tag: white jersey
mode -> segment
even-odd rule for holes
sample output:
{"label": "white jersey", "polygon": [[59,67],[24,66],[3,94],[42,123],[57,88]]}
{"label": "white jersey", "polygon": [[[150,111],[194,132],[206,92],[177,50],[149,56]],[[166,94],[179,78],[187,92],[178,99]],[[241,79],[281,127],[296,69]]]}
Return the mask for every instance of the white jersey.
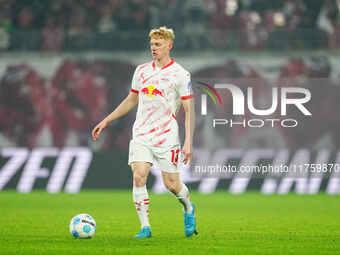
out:
{"label": "white jersey", "polygon": [[173,60],[169,64],[161,68],[156,67],[155,62],[151,62],[140,65],[136,68],[133,78],[131,91],[139,94],[139,98],[137,114],[133,129],[133,141],[149,146],[161,149],[165,149],[170,146],[179,145],[178,125],[176,119],[176,115],[181,105],[181,100],[185,100],[194,96],[189,72]]}

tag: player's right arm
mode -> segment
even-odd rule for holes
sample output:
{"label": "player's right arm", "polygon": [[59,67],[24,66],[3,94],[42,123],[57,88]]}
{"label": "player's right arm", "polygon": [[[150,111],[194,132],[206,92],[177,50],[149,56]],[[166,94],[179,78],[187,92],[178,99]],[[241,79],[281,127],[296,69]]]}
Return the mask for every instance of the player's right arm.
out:
{"label": "player's right arm", "polygon": [[138,104],[138,93],[132,92],[129,93],[129,94],[121,103],[116,109],[101,121],[92,131],[92,137],[95,142],[98,138],[102,130],[112,121],[121,117],[125,115]]}

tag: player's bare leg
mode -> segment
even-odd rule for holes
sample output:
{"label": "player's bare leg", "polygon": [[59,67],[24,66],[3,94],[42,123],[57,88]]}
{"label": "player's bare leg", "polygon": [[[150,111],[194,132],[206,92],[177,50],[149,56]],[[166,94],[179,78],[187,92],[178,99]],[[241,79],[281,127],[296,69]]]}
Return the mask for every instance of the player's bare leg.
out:
{"label": "player's bare leg", "polygon": [[184,216],[185,232],[186,236],[190,236],[194,234],[194,233],[197,234],[196,227],[196,221],[194,213],[194,205],[191,203],[189,190],[185,184],[181,182],[179,175],[179,173],[172,173],[162,172],[162,175],[164,184],[169,191],[174,194],[179,201],[182,205],[183,206]]}
{"label": "player's bare leg", "polygon": [[133,198],[136,208],[141,224],[141,232],[135,236],[138,238],[146,238],[151,237],[151,232],[149,220],[148,215],[150,201],[146,187],[147,178],[151,167],[151,163],[145,162],[132,162],[131,166],[133,173]]}

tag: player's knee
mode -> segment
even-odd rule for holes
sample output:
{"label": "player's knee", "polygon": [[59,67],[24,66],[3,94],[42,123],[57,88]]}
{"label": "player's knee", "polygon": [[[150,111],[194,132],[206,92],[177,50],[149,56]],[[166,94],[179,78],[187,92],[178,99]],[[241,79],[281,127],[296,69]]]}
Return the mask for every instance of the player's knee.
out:
{"label": "player's knee", "polygon": [[175,194],[178,193],[177,190],[177,186],[178,186],[176,182],[174,181],[169,181],[165,182],[165,185],[167,189],[171,192]]}
{"label": "player's knee", "polygon": [[135,172],[133,175],[133,180],[135,185],[139,187],[142,186],[144,186],[146,183],[146,175],[140,174],[142,173]]}
{"label": "player's knee", "polygon": [[174,185],[166,185],[166,188],[172,193],[176,194],[176,190]]}

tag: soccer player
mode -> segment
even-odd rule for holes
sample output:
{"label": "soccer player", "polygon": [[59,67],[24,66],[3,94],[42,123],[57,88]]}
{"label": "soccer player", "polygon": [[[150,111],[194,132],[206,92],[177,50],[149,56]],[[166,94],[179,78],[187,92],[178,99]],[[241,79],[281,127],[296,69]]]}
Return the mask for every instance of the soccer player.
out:
{"label": "soccer player", "polygon": [[[163,181],[167,189],[174,194],[183,206],[184,216],[184,232],[187,237],[197,234],[196,228],[195,207],[190,201],[189,191],[186,185],[180,180],[178,159],[180,151],[183,155],[183,162],[187,164],[192,161],[193,153],[192,144],[195,120],[194,103],[194,97],[189,72],[171,58],[170,54],[175,36],[173,30],[165,27],[161,27],[157,29],[152,29],[149,34],[150,40],[150,45],[153,61],[138,66],[133,75],[131,91],[118,107],[95,127],[92,132],[93,140],[97,139],[102,131],[110,122],[123,116],[138,104],[137,116],[133,128],[133,135],[129,145],[129,161],[133,174],[133,198],[141,224],[141,230],[135,238],[147,238],[152,236],[148,215],[150,201],[146,187],[147,177],[153,162],[157,161],[162,173]],[[180,146],[176,114],[182,104],[185,112],[185,139],[182,152]]]}

